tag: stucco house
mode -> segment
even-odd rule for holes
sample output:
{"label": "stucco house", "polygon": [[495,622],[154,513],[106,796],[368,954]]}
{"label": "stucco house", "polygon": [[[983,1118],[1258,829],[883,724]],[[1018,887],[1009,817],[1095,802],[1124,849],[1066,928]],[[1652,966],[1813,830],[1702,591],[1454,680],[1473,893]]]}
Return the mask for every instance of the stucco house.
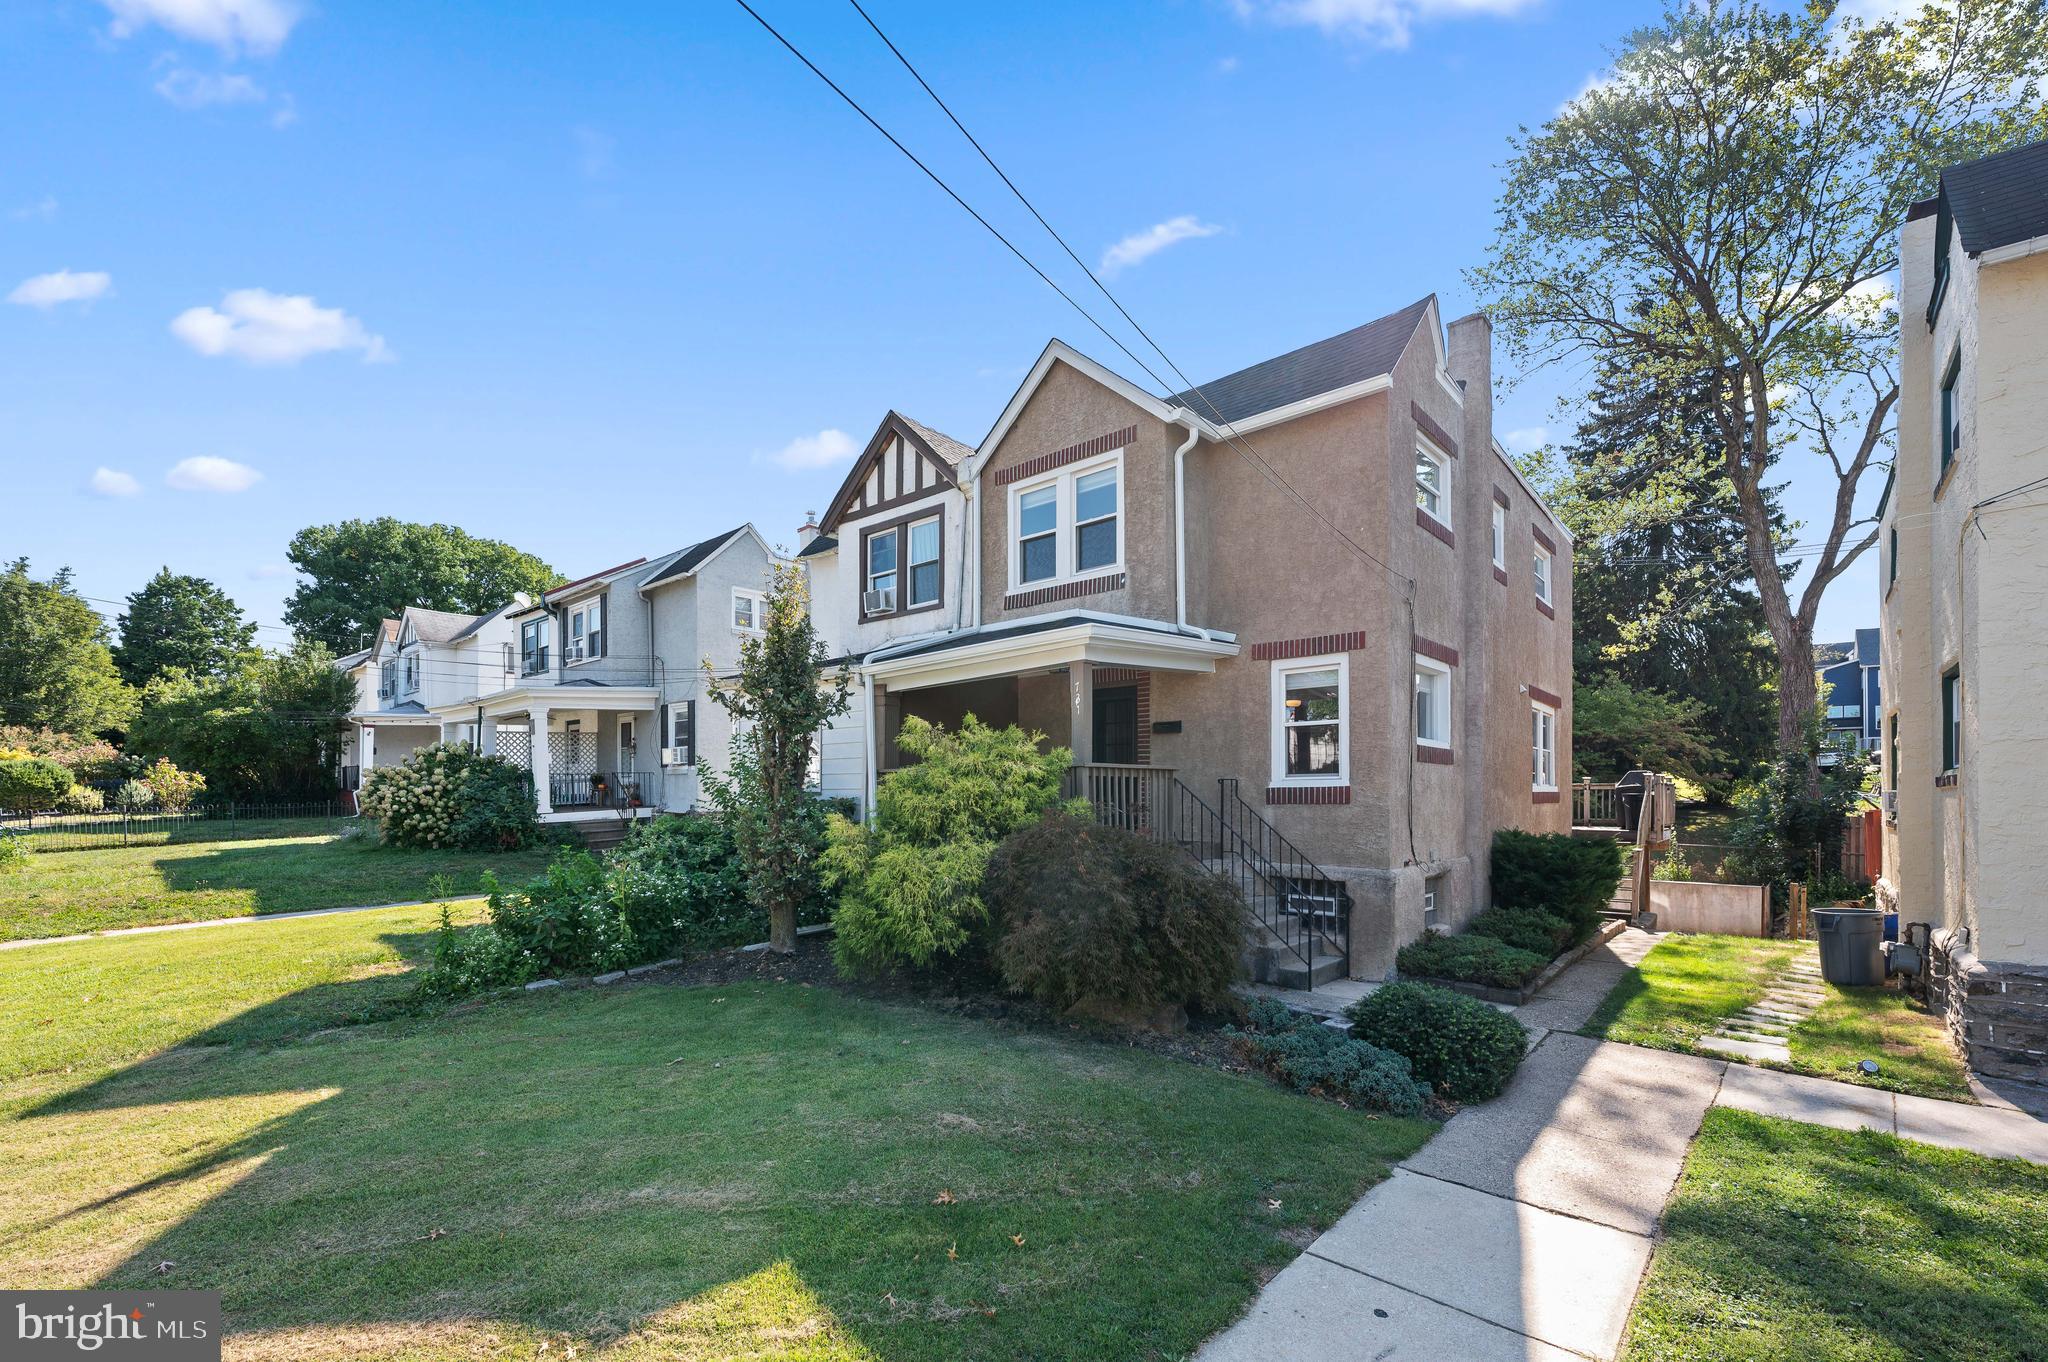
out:
{"label": "stucco house", "polygon": [[336,664],[356,679],[358,699],[348,718],[352,734],[344,746],[344,787],[354,788],[362,771],[400,763],[418,749],[442,739],[444,728],[432,707],[459,695],[502,683],[511,661],[511,612],[527,604],[523,595],[503,608],[477,615],[408,607],[399,618],[382,620],[371,649],[338,660]]}
{"label": "stucco house", "polygon": [[724,757],[731,732],[724,713],[708,700],[707,673],[736,669],[742,639],[760,629],[770,569],[783,560],[749,523],[655,558],[638,558],[579,578],[506,610],[504,666],[444,692],[425,707],[443,739],[477,739],[482,751],[508,757],[531,770],[542,821],[585,825],[600,838],[618,831],[624,820],[697,807],[703,767]]}
{"label": "stucco house", "polygon": [[2032,791],[2048,760],[2048,731],[2032,701],[2035,680],[2048,671],[2048,318],[2048,141],[1946,170],[1935,197],[1913,208],[1901,238],[1901,389],[1895,474],[1880,509],[1883,756],[1887,816],[1878,896],[1905,921],[1932,924],[1931,994],[1975,1068],[1989,1075],[2048,1079],[2048,841]]}
{"label": "stucco house", "polygon": [[1518,474],[1493,435],[1490,324],[1476,315],[1442,326],[1433,296],[1393,314],[1167,398],[1150,393],[1057,339],[1048,345],[982,441],[972,448],[893,411],[884,418],[799,557],[809,568],[817,627],[858,674],[858,704],[824,736],[821,788],[866,802],[900,757],[893,742],[904,717],[1022,724],[1073,750],[1078,792],[1133,821],[1209,831],[1172,836],[1234,866],[1279,947],[1275,978],[1295,984],[1385,976],[1398,946],[1432,925],[1453,928],[1487,903],[1490,842],[1496,829],[1569,830],[1571,537]]}

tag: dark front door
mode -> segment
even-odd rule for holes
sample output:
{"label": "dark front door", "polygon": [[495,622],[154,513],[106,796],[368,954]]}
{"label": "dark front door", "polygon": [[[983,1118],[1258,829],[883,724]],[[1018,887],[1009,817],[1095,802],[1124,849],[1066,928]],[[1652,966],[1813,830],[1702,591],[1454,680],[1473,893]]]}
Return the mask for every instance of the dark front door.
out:
{"label": "dark front door", "polygon": [[1137,757],[1137,692],[1135,686],[1120,686],[1095,690],[1094,696],[1093,733],[1093,760],[1098,763],[1135,764]]}

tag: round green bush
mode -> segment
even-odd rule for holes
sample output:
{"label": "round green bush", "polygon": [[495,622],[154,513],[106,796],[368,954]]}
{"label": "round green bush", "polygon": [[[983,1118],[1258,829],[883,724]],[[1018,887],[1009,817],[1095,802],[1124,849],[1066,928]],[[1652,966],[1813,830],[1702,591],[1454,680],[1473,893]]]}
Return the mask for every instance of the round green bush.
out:
{"label": "round green bush", "polygon": [[605,859],[607,886],[644,956],[735,946],[767,938],[768,917],[748,901],[746,874],[730,829],[718,818],[693,814],[661,817],[638,825],[625,841]]}
{"label": "round green bush", "polygon": [[1540,834],[1505,828],[1495,834],[1492,850],[1491,879],[1494,906],[1516,909],[1536,909],[1553,913],[1571,925],[1575,940],[1591,934],[1599,924],[1601,911],[1612,898],[1626,871],[1621,844],[1609,839],[1579,839],[1566,834]]}
{"label": "round green bush", "polygon": [[57,812],[72,814],[88,814],[102,812],[105,806],[104,797],[100,791],[92,786],[74,785],[60,796],[56,804]]}
{"label": "round green bush", "polygon": [[73,786],[73,778],[69,770],[57,762],[45,758],[29,757],[0,761],[0,807],[14,813],[30,813],[54,809],[62,798]]}
{"label": "round green bush", "polygon": [[993,961],[1005,985],[1060,1011],[1085,1001],[1120,1013],[1176,1005],[1216,1005],[1225,1001],[1239,973],[1247,923],[1243,901],[1226,881],[1205,871],[1182,852],[1132,832],[1055,812],[1004,839],[990,859],[983,892],[998,925]]}
{"label": "round green bush", "polygon": [[1432,930],[1397,952],[1397,967],[1401,975],[1413,978],[1449,979],[1507,989],[1518,988],[1544,969],[1550,956],[1520,949],[1487,935],[1443,935]]}
{"label": "round green bush", "polygon": [[1402,1056],[1343,1033],[1269,998],[1256,998],[1249,1006],[1250,1027],[1235,1033],[1256,1060],[1297,1091],[1327,1095],[1354,1106],[1399,1115],[1418,1115],[1425,1110],[1430,1090],[1414,1079],[1409,1062]]}
{"label": "round green bush", "polygon": [[1526,1051],[1526,1032],[1519,1021],[1487,1003],[1445,988],[1413,982],[1386,984],[1347,1010],[1353,1037],[1407,1057],[1415,1075],[1453,1102],[1485,1101],[1499,1094],[1512,1078]]}
{"label": "round green bush", "polygon": [[415,848],[510,849],[535,845],[540,835],[535,798],[525,771],[501,757],[480,755],[464,742],[421,747],[397,767],[379,767],[365,773],[358,803],[364,816],[378,820],[383,840],[394,845]]}

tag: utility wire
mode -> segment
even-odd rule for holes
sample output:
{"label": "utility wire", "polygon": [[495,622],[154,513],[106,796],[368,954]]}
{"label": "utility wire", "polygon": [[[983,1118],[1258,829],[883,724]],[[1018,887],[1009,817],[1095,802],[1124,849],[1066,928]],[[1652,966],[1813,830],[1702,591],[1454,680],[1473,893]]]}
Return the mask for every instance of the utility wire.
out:
{"label": "utility wire", "polygon": [[1183,392],[1195,394],[1210,409],[1212,421],[1231,446],[1273,484],[1296,500],[1358,554],[1411,587],[1413,583],[1356,542],[1300,493],[1227,422],[1203,389],[1189,377],[1025,195],[906,56],[856,0],[849,3],[1017,199],[1181,382]]}

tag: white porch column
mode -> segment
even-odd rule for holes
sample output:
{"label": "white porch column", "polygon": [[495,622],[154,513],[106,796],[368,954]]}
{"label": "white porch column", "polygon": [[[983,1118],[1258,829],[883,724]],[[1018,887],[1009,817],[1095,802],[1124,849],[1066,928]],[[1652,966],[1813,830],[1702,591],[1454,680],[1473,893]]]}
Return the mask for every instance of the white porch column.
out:
{"label": "white porch column", "polygon": [[531,770],[535,788],[538,811],[543,817],[552,813],[550,790],[551,765],[547,730],[549,711],[545,706],[534,706],[529,712],[531,739]]}
{"label": "white porch column", "polygon": [[360,770],[365,773],[374,768],[376,751],[376,727],[367,724],[360,726],[359,761]]}
{"label": "white porch column", "polygon": [[478,751],[484,755],[497,755],[497,720],[492,717],[486,717],[481,721],[478,742]]}
{"label": "white porch column", "polygon": [[1092,763],[1093,695],[1092,670],[1086,660],[1077,660],[1070,664],[1068,672],[1071,710],[1070,717],[1070,750],[1075,764]]}

